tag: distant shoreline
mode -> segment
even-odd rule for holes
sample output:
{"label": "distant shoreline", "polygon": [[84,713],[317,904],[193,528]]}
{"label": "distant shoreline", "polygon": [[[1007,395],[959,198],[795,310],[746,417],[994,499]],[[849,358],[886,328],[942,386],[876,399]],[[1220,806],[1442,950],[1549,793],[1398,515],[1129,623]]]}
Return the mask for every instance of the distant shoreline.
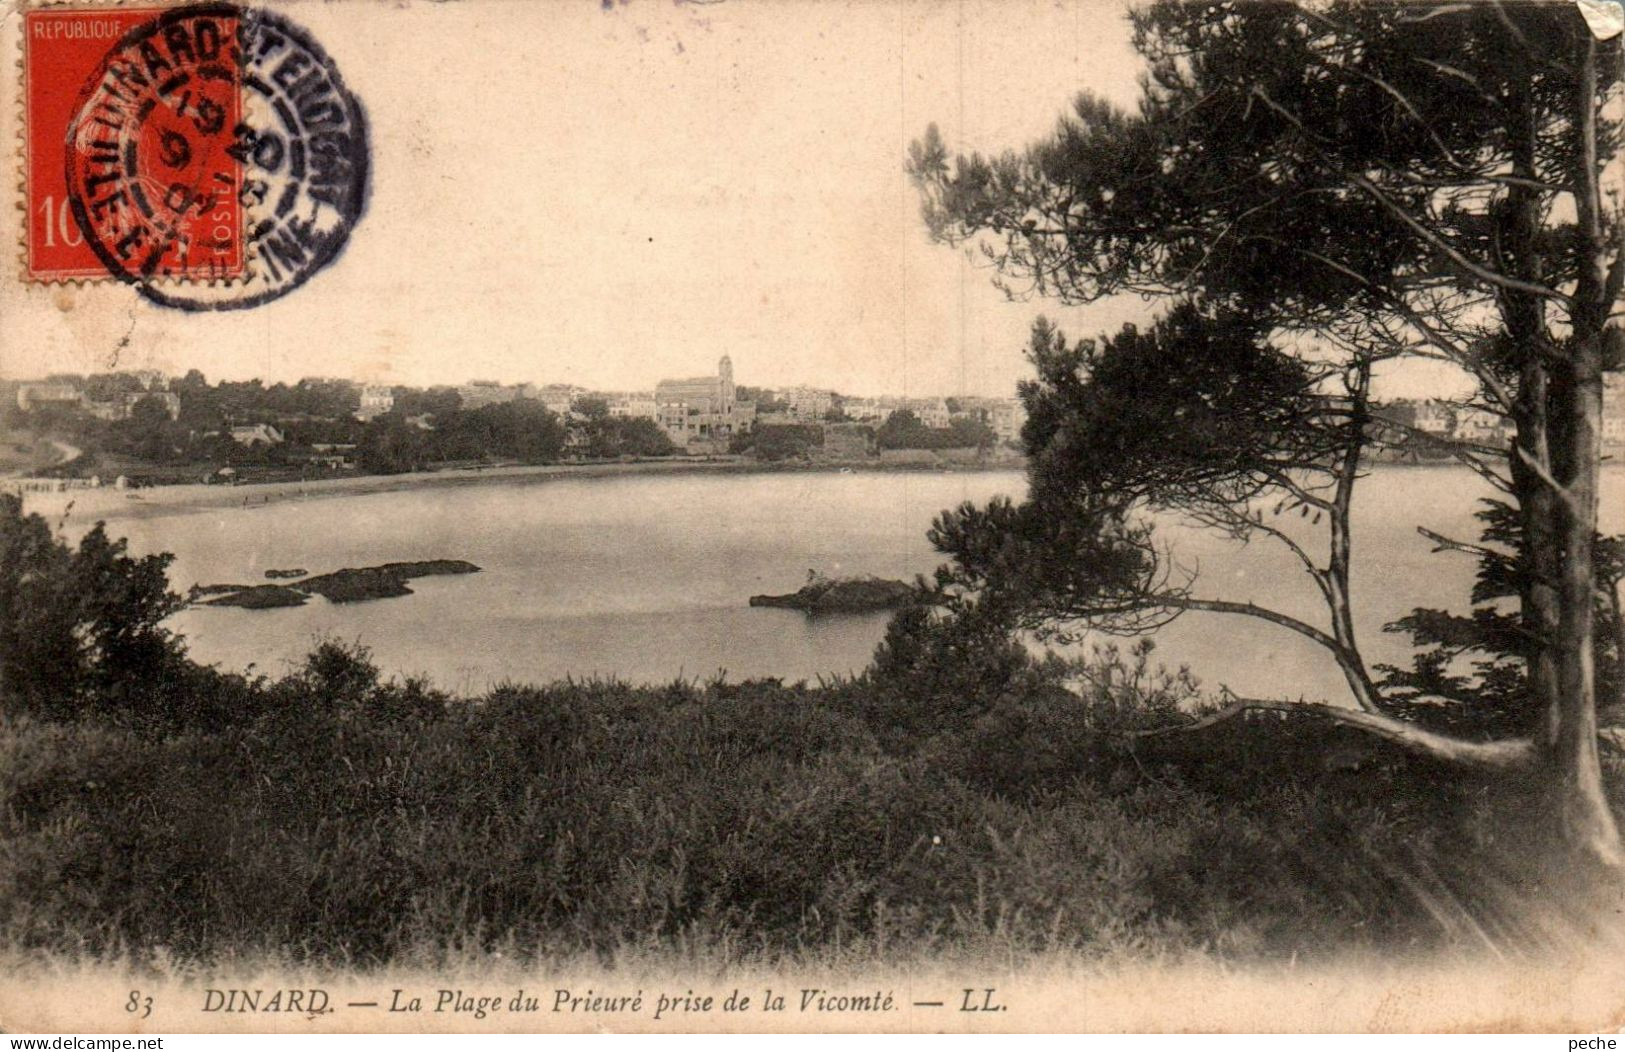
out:
{"label": "distant shoreline", "polygon": [[[533,484],[556,480],[695,474],[854,473],[874,474],[947,472],[954,473],[1023,470],[1026,462],[1017,460],[923,464],[869,461],[769,462],[722,457],[707,459],[653,459],[628,462],[515,465],[296,481],[235,484],[181,484],[122,491],[110,487],[24,494],[24,508],[53,520],[61,518],[71,502],[72,521],[133,521],[216,508],[251,509],[278,503],[411,490],[502,483]],[[1379,463],[1371,466],[1385,470],[1461,469],[1461,465],[1448,461],[1436,463]],[[1625,469],[1625,464],[1605,461],[1604,470]]]}
{"label": "distant shoreline", "polygon": [[215,508],[251,509],[277,503],[410,490],[498,483],[537,483],[556,480],[694,474],[836,473],[843,471],[873,473],[968,472],[1022,470],[1023,461],[1004,461],[980,463],[892,464],[877,462],[761,462],[738,458],[640,460],[631,462],[518,465],[249,484],[181,484],[121,491],[110,487],[24,494],[24,509],[54,520],[68,513],[74,521],[140,520]]}

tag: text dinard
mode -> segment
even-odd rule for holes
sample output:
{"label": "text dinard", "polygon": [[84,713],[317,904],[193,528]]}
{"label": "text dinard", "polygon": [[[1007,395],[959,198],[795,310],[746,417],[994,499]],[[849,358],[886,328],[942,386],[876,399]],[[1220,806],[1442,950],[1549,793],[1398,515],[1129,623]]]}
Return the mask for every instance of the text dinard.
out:
{"label": "text dinard", "polygon": [[[336,1001],[325,988],[305,989],[205,988],[202,1011],[210,1013],[282,1013],[316,1015],[331,1013],[340,1008],[381,1010],[390,1013],[461,1014],[481,1020],[493,1015],[549,1012],[570,1015],[652,1014],[654,1020],[711,1012],[882,1013],[900,1011],[903,1006],[890,990],[853,991],[811,987],[779,992],[767,987],[759,996],[734,987],[727,995],[693,990],[607,993],[591,989],[554,988],[549,992],[479,992],[442,988],[425,993],[393,987],[387,999]],[[997,990],[965,988],[956,1009],[965,1012],[1006,1011],[995,999]],[[915,1007],[945,1008],[947,1001],[915,1002]]]}
{"label": "text dinard", "polygon": [[[878,991],[858,993],[806,987],[790,993],[766,989],[759,997],[735,989],[727,994],[658,991],[648,995],[640,989],[632,993],[613,994],[558,988],[548,994],[530,993],[522,988],[511,994],[467,992],[461,989],[439,989],[430,994],[417,994],[396,987],[386,1002],[348,1002],[350,1007],[381,1007],[390,1012],[467,1014],[478,1020],[497,1013],[636,1014],[651,1012],[656,1020],[689,1013],[761,1011],[840,1012],[891,1012],[899,1009],[892,991]],[[293,990],[228,988],[204,990],[203,1012],[323,1014],[334,1011],[335,1002],[326,989]]]}

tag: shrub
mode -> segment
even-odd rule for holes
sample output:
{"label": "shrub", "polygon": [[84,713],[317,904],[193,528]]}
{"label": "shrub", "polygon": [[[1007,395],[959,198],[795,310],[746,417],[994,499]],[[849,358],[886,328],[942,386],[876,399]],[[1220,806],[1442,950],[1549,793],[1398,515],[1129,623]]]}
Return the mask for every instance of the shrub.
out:
{"label": "shrub", "polygon": [[181,645],[160,623],[182,606],[182,600],[168,589],[166,570],[172,557],[166,554],[132,558],[124,540],[111,541],[100,522],[72,549],[56,538],[39,514],[23,515],[20,497],[0,493],[0,707],[62,718],[91,708],[107,714],[141,709],[149,692],[182,672]]}
{"label": "shrub", "polygon": [[730,442],[730,453],[747,453],[760,460],[773,461],[804,459],[823,445],[823,428],[816,424],[764,424],[737,435]]}
{"label": "shrub", "polygon": [[864,707],[866,716],[889,750],[907,751],[935,734],[962,732],[1006,694],[1033,685],[1035,665],[1025,648],[1011,637],[1007,629],[974,609],[945,611],[923,605],[905,607],[893,616],[864,683],[870,690]]}

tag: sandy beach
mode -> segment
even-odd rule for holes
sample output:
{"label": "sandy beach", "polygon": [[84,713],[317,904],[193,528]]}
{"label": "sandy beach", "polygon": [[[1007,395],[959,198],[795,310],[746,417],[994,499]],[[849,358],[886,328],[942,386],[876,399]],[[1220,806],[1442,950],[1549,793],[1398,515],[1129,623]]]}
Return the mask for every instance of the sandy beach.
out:
{"label": "sandy beach", "polygon": [[413,489],[490,484],[531,484],[563,479],[603,478],[652,474],[727,474],[857,470],[863,472],[1005,470],[1022,466],[1021,461],[1005,459],[963,463],[807,462],[763,462],[744,457],[713,457],[709,458],[645,460],[627,462],[500,466],[252,484],[189,484],[122,490],[109,487],[72,489],[61,492],[25,492],[24,509],[53,520],[66,516],[79,521],[126,521],[180,514],[211,508],[252,508],[288,501],[302,501]]}
{"label": "sandy beach", "polygon": [[66,515],[76,520],[124,521],[185,513],[208,508],[250,508],[288,501],[304,501],[410,489],[502,483],[530,483],[569,478],[594,478],[645,474],[724,473],[783,470],[742,458],[644,461],[619,463],[520,465],[253,484],[190,484],[123,490],[107,487],[46,493],[30,492],[24,495],[24,509],[54,520]]}

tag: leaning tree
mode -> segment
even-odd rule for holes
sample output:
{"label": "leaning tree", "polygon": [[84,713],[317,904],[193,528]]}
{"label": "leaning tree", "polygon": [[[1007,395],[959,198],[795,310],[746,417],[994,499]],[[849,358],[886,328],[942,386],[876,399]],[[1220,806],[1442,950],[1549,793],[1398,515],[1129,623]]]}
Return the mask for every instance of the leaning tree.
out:
{"label": "leaning tree", "polygon": [[[1369,403],[1371,360],[1315,362],[1270,343],[1255,319],[1186,302],[1145,331],[1131,325],[1100,341],[1071,342],[1044,317],[1035,323],[1028,353],[1038,378],[1021,386],[1028,417],[1023,438],[1031,458],[1029,497],[1019,516],[967,506],[943,514],[933,527],[933,542],[957,559],[938,578],[945,592],[999,603],[1013,624],[1055,639],[1074,639],[1078,629],[1140,635],[1190,611],[1253,617],[1292,631],[1324,648],[1343,673],[1358,709],[1380,712],[1379,694],[1358,648],[1352,611],[1350,511],[1364,453],[1373,434]],[[1279,546],[1312,581],[1325,606],[1325,628],[1251,597],[1202,594],[1195,567],[1184,565],[1136,516],[1146,509],[1165,512],[1244,544],[1259,539]],[[997,562],[987,562],[977,534],[998,535]],[[1094,529],[1052,532],[1049,525],[1070,520],[1089,522]]]}
{"label": "leaning tree", "polygon": [[[1050,136],[1019,153],[951,156],[934,128],[911,148],[909,161],[932,236],[945,243],[975,243],[1007,291],[1079,303],[1122,292],[1205,299],[1352,356],[1387,355],[1448,361],[1474,382],[1477,401],[1512,418],[1517,434],[1501,461],[1480,463],[1515,501],[1531,568],[1520,581],[1520,616],[1530,639],[1527,686],[1544,717],[1528,741],[1502,742],[1496,755],[1548,776],[1564,835],[1579,849],[1615,866],[1625,859],[1602,789],[1596,738],[1593,603],[1603,370],[1617,364],[1625,258],[1620,249],[1620,36],[1601,39],[1572,4],[1335,2],[1191,4],[1161,0],[1134,13],[1135,44],[1148,66],[1136,113],[1084,96]],[[1398,734],[1381,713],[1359,713],[1362,722]]]}

